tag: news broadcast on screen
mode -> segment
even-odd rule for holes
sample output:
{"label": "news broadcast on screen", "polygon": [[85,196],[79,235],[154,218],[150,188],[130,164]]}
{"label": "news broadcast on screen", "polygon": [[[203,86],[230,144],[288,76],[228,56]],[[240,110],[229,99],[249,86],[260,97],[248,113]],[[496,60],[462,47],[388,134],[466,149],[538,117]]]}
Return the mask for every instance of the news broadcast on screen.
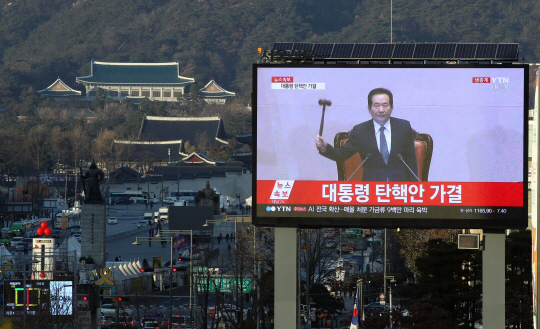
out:
{"label": "news broadcast on screen", "polygon": [[297,65],[255,64],[254,75],[255,173],[254,177],[256,202],[254,223],[259,225],[300,227],[319,226],[489,228],[521,228],[527,226],[526,188],[527,167],[528,68],[523,65]]}

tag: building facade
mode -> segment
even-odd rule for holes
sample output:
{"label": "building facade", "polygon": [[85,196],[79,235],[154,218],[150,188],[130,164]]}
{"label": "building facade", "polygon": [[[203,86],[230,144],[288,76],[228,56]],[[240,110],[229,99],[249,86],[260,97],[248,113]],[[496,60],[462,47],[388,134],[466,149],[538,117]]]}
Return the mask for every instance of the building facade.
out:
{"label": "building facade", "polygon": [[213,80],[212,80],[203,87],[199,91],[199,93],[205,102],[209,104],[225,104],[227,98],[234,97],[236,93],[230,92],[226,90],[220,86]]}
{"label": "building facade", "polygon": [[103,62],[91,61],[91,74],[88,76],[76,78],[76,82],[85,86],[86,90],[86,95],[83,100],[90,101],[95,99],[98,89],[106,90],[111,98],[120,101],[127,99],[132,99],[136,101],[145,98],[152,100],[172,102],[179,102],[178,98],[183,97],[186,88],[195,81],[194,79],[180,76],[180,68],[178,62],[158,63],[121,63]]}

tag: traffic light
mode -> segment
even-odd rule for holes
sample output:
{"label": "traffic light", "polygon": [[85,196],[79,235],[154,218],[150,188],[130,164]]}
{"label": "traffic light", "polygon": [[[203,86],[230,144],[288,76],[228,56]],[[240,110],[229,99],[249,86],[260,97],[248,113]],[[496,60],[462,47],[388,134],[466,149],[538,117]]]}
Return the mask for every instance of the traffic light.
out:
{"label": "traffic light", "polygon": [[188,257],[183,257],[179,256],[178,259],[179,262],[185,261],[189,262],[190,260],[190,258]]}
{"label": "traffic light", "polygon": [[147,268],[141,268],[140,271],[142,273],[150,272],[154,272],[154,269],[149,267]]}
{"label": "traffic light", "polygon": [[100,305],[101,299],[101,293],[100,286],[96,284],[91,286],[90,291],[89,298],[90,296],[90,308],[93,309],[99,308],[101,304]]}
{"label": "traffic light", "polygon": [[122,297],[117,297],[117,301],[121,302],[122,301]]}
{"label": "traffic light", "polygon": [[87,295],[83,295],[82,298],[83,301],[88,301],[88,296]]}
{"label": "traffic light", "polygon": [[177,269],[175,268],[173,268],[173,272],[177,272]]}

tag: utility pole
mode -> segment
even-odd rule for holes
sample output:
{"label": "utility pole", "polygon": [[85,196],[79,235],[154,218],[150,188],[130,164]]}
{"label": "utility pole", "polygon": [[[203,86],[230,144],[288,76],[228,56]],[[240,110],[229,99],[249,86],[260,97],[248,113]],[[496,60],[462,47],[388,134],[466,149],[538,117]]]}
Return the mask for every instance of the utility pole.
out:
{"label": "utility pole", "polygon": [[306,324],[307,322],[307,329],[311,329],[310,305],[309,293],[310,273],[309,265],[310,259],[310,243],[308,243],[309,229],[306,229],[306,254],[306,304],[305,319],[307,319]]}
{"label": "utility pole", "polygon": [[[386,278],[387,280],[386,271],[386,267],[387,259],[386,261],[387,253],[387,230],[385,227],[384,232],[384,253],[383,272],[384,270],[383,279],[383,289],[384,295],[385,297],[387,292],[386,285]],[[386,310],[386,301],[384,305],[384,310]]]}

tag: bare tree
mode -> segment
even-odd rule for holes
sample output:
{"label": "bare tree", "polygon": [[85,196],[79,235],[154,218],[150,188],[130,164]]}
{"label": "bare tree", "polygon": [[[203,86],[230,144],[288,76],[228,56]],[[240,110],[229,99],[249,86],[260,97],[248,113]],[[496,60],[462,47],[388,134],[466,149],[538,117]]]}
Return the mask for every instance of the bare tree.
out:
{"label": "bare tree", "polygon": [[98,134],[98,135],[94,140],[91,151],[93,155],[92,158],[99,157],[103,154],[110,152],[112,143],[116,136],[114,132],[110,130],[102,129]]}
{"label": "bare tree", "polygon": [[34,170],[39,171],[43,166],[42,155],[43,157],[43,152],[46,147],[46,143],[49,132],[47,128],[43,125],[39,125],[34,127],[30,129],[28,136],[24,145],[26,145],[28,160],[29,158],[31,163]]}
{"label": "bare tree", "polygon": [[208,148],[210,141],[211,141],[206,131],[201,132],[197,130],[197,132],[194,139],[194,144],[197,145],[197,149],[203,152],[206,152]]}

